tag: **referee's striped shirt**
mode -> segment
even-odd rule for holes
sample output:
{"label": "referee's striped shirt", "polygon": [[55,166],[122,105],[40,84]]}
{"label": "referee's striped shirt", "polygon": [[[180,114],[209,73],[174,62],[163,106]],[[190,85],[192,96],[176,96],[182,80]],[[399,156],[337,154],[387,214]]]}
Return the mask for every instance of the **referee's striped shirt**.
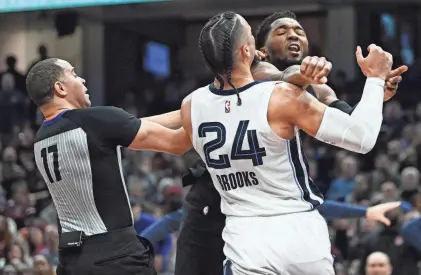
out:
{"label": "referee's striped shirt", "polygon": [[51,120],[44,121],[35,138],[34,151],[37,166],[47,185],[59,217],[60,232],[83,231],[87,235],[99,234],[133,225],[133,219],[122,171],[120,146],[126,147],[130,145],[140,128],[140,120],[119,108],[111,107],[94,107],[90,108],[64,111]]}

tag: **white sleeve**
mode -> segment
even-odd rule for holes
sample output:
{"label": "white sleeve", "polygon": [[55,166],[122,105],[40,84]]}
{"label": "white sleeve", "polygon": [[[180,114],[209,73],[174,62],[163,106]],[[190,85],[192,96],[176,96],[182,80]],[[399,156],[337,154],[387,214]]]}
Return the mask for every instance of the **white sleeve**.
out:
{"label": "white sleeve", "polygon": [[321,124],[315,137],[319,140],[351,151],[364,154],[369,152],[375,145],[382,123],[383,116],[382,115],[384,92],[384,87],[385,81],[378,78],[367,78],[361,100],[350,116],[345,113],[333,108],[327,107],[324,113]]}

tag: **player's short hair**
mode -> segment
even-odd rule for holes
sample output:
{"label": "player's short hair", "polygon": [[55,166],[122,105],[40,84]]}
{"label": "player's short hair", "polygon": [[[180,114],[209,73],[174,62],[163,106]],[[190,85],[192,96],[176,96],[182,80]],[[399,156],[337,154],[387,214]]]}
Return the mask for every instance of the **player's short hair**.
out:
{"label": "player's short hair", "polygon": [[35,104],[42,106],[51,101],[54,97],[54,84],[62,78],[64,74],[64,68],[57,64],[58,58],[50,58],[45,60],[40,61],[33,66],[28,73],[26,80],[26,86],[28,94]]}
{"label": "player's short hair", "polygon": [[[199,42],[199,47],[207,65],[221,85],[222,90],[224,86],[224,82],[220,74],[225,74],[229,85],[236,89],[232,83],[231,76],[234,62],[233,57],[233,48],[242,36],[244,32],[245,28],[241,22],[238,14],[230,11],[220,13],[212,17],[206,24],[200,33]],[[239,98],[239,104],[241,104],[241,100]]]}
{"label": "player's short hair", "polygon": [[260,49],[265,46],[266,40],[269,33],[270,32],[272,23],[279,19],[284,18],[290,18],[296,20],[297,20],[296,15],[296,14],[288,10],[284,10],[286,11],[277,12],[265,18],[261,24],[260,24],[255,33],[256,43],[256,49]]}

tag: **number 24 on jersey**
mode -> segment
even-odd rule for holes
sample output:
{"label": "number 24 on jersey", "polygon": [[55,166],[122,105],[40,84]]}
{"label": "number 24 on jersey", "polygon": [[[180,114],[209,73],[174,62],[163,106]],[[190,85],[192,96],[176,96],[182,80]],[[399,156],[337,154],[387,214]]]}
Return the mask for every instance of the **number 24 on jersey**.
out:
{"label": "number 24 on jersey", "polygon": [[[257,136],[256,130],[248,130],[249,120],[244,120],[239,122],[233,143],[230,157],[226,154],[219,155],[216,159],[211,158],[210,154],[214,151],[224,146],[226,139],[226,128],[221,122],[206,122],[201,124],[198,128],[198,136],[201,138],[205,137],[209,133],[216,133],[217,137],[203,145],[203,149],[207,166],[216,169],[223,169],[231,167],[230,159],[233,160],[250,159],[255,167],[263,164],[263,157],[266,156],[266,151],[264,147],[260,147]],[[243,150],[242,147],[246,134],[249,147],[249,150]]]}

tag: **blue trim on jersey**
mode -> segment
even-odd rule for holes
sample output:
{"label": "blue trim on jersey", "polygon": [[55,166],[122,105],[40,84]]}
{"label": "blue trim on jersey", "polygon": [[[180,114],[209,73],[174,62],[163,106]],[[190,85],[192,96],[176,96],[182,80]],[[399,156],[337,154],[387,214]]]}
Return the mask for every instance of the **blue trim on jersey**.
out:
{"label": "blue trim on jersey", "polygon": [[[317,187],[308,175],[307,177],[310,189],[306,185],[306,175],[304,170],[309,171],[307,158],[306,158],[304,153],[300,152],[297,141],[296,136],[288,142],[290,154],[290,160],[293,167],[294,176],[299,186],[302,191],[302,199],[307,202],[311,203],[312,209],[320,205],[320,202],[311,198],[310,195],[312,193],[317,196],[320,197],[321,194]],[[300,161],[300,153],[303,157],[305,167],[303,167]],[[317,193],[313,192],[313,190],[317,190]]]}
{"label": "blue trim on jersey", "polygon": [[289,161],[291,165],[291,167],[293,171],[293,176],[299,190],[300,190],[301,196],[301,200],[304,200],[303,195],[303,191],[302,187],[299,182],[297,176],[297,174],[295,170],[295,166],[292,160],[291,154],[291,150],[290,141],[287,141],[287,148]]}
{"label": "blue trim on jersey", "polygon": [[49,126],[53,124],[61,118],[64,113],[68,111],[69,110],[65,110],[61,112],[53,118],[49,120],[44,120],[42,124],[42,126]]}
{"label": "blue trim on jersey", "polygon": [[227,259],[225,264],[224,267],[224,275],[233,275],[232,267],[232,263],[231,260]]}
{"label": "blue trim on jersey", "polygon": [[[322,193],[319,189],[317,185],[310,176],[309,174],[308,175],[308,179],[311,192],[316,196],[324,200],[324,197]],[[309,172],[310,170],[308,159],[305,153],[303,151],[302,154],[303,158],[307,173],[310,173]],[[303,148],[303,146],[301,140],[300,138],[301,148]],[[320,205],[319,201],[318,203],[317,201],[317,205]]]}
{"label": "blue trim on jersey", "polygon": [[[214,83],[211,83],[209,86],[209,90],[213,93],[220,96],[226,96],[235,95],[236,93],[237,92],[233,89],[226,90],[222,90],[215,88]],[[238,93],[240,93],[254,86],[254,85],[262,83],[267,81],[254,81],[242,87],[238,88],[237,89]]]}

